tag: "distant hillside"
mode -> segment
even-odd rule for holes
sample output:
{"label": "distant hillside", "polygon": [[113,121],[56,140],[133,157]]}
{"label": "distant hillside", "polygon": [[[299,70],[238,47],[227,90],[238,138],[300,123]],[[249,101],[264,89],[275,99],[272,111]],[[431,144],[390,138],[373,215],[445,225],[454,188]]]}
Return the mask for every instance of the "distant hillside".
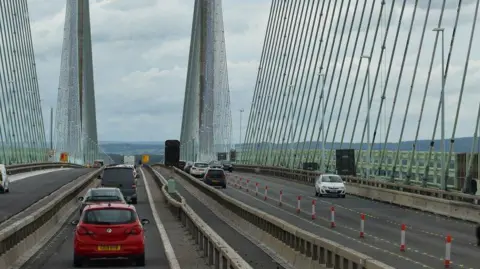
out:
{"label": "distant hillside", "polygon": [[110,142],[106,142],[100,141],[100,146],[105,152],[110,154],[129,155],[134,155],[138,154],[139,155],[143,154],[158,155],[163,155],[164,151],[164,142]]}
{"label": "distant hillside", "polygon": [[[473,137],[466,137],[462,138],[458,138],[455,140],[454,147],[453,151],[458,153],[465,152],[470,152],[473,144]],[[430,140],[419,140],[416,145],[417,151],[428,151],[430,147]],[[400,151],[406,151],[411,150],[413,146],[413,141],[405,141],[400,144]],[[312,141],[310,148],[308,141],[305,145],[305,150],[309,149],[321,149],[321,142]],[[387,143],[386,147],[388,151],[389,150],[396,150],[399,143]],[[287,146],[292,149],[298,148],[301,149],[303,145],[303,141],[302,143],[291,143]],[[342,148],[345,149],[349,147],[349,143],[344,143],[341,148],[339,143],[334,143],[333,146],[334,149],[338,149]],[[434,147],[435,151],[440,151],[440,140],[434,140]],[[275,149],[281,149],[281,144],[277,144],[263,143],[265,145],[271,146]],[[382,149],[384,145],[376,143],[372,149],[377,150]],[[353,143],[351,148],[356,149],[360,149],[360,143]],[[329,150],[332,146],[332,143],[326,143],[325,147]],[[448,139],[446,145],[446,149],[448,152],[450,143]],[[241,146],[237,144],[235,147],[238,151],[241,151]],[[367,149],[368,145],[363,144],[363,149]],[[476,152],[480,150],[480,148],[477,144]],[[246,144],[242,147],[248,147]]]}
{"label": "distant hillside", "polygon": [[[163,161],[164,149],[164,141],[154,142],[115,142],[101,141],[100,146],[107,154],[128,155],[141,155],[145,154],[162,156]],[[472,137],[465,137],[455,139],[454,152],[470,152],[472,147],[473,139]],[[417,151],[429,151],[430,140],[419,140],[417,143]],[[400,150],[405,151],[411,150],[413,145],[413,141],[405,141],[400,144]],[[312,141],[310,149],[321,149],[321,142]],[[302,148],[303,143],[292,143],[288,145],[290,149]],[[387,150],[397,150],[397,143],[387,143]],[[333,146],[335,149],[348,148],[348,143],[344,143],[341,148],[339,143],[334,143]],[[436,151],[440,150],[440,140],[435,140],[434,147]],[[247,144],[241,145],[236,144],[235,147],[239,152],[243,148],[247,148]],[[353,149],[360,149],[360,143],[351,144]],[[381,149],[383,145],[377,143],[374,147],[375,151]],[[274,144],[271,146],[275,149],[280,149],[282,144]],[[326,148],[328,149],[332,147],[332,143],[326,143]],[[306,151],[309,147],[309,143],[307,142],[305,146]],[[447,150],[448,152],[450,142],[447,140]],[[367,145],[365,143],[362,148],[367,149]],[[480,151],[480,147],[478,145],[476,151]],[[269,145],[268,143],[262,143]]]}

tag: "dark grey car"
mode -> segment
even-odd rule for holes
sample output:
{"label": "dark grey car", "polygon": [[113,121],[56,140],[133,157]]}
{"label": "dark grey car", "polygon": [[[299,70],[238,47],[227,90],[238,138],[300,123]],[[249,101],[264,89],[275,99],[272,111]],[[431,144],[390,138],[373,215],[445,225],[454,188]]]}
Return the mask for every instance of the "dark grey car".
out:
{"label": "dark grey car", "polygon": [[110,187],[119,188],[123,195],[126,201],[133,204],[137,204],[137,180],[134,176],[132,172],[132,168],[124,166],[118,166],[114,167],[108,167],[103,171],[102,180],[102,187]]}

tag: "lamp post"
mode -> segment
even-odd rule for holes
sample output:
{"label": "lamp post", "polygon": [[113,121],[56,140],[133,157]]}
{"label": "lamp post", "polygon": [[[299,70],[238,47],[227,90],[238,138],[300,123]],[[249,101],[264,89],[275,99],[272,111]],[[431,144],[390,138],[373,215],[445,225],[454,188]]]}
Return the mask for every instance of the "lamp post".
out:
{"label": "lamp post", "polygon": [[244,147],[240,146],[242,145],[242,115],[244,111],[244,109],[243,108],[239,110],[240,114],[239,130],[239,147],[240,149]]}
{"label": "lamp post", "polygon": [[364,55],[360,57],[368,60],[367,73],[367,115],[366,119],[367,123],[367,141],[368,145],[367,154],[367,173],[366,178],[370,180],[370,175],[371,155],[371,151],[370,130],[370,108],[371,110],[370,93],[371,89],[370,88],[370,66],[371,56],[367,55]]}
{"label": "lamp post", "polygon": [[321,93],[320,98],[322,114],[321,134],[322,140],[321,149],[322,153],[321,158],[321,171],[326,174],[325,153],[325,139],[326,141],[325,132],[325,99],[324,92],[325,80],[325,76],[323,73],[319,73],[319,77],[321,81]]}
{"label": "lamp post", "polygon": [[442,68],[441,77],[442,75],[441,82],[441,105],[441,148],[442,152],[441,163],[441,171],[442,169],[441,178],[441,186],[443,190],[446,190],[446,175],[445,150],[446,152],[445,145],[445,80],[444,51],[444,28],[434,28],[433,31],[441,34],[442,40],[442,63],[441,70]]}

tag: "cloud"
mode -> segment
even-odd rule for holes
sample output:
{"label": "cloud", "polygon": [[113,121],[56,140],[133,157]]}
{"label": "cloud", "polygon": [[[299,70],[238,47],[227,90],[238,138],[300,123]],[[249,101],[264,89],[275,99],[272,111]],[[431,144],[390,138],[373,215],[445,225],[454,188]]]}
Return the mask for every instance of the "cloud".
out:
{"label": "cloud", "polygon": [[[100,140],[135,141],[158,141],[173,138],[179,138],[182,114],[193,10],[193,2],[182,0],[166,0],[132,1],[128,0],[98,1],[90,1],[93,48],[94,74],[96,97],[98,131]],[[225,30],[232,105],[234,120],[234,138],[239,131],[238,119],[237,115],[240,108],[248,109],[253,94],[253,90],[270,4],[267,0],[250,0],[244,1],[229,0],[223,1]],[[28,0],[41,94],[47,125],[49,121],[48,106],[56,106],[65,13],[65,0],[42,1],[38,0]],[[242,124],[245,132],[246,121]]]}
{"label": "cloud", "polygon": [[[119,0],[115,1],[91,1],[91,13],[98,128],[100,140],[162,140],[179,136],[187,65],[193,5],[192,1],[172,0],[140,1]],[[270,48],[271,58],[294,57],[293,52],[299,50],[317,30],[324,31],[322,45],[311,46],[290,70],[282,70],[288,79],[282,84],[275,72],[269,71],[270,76],[258,76],[261,85],[276,79],[277,83],[265,87],[273,112],[283,104],[275,96],[281,96],[289,84],[295,84],[298,91],[309,90],[310,84],[314,85],[311,93],[307,93],[298,111],[310,113],[310,107],[314,106],[312,122],[319,104],[318,95],[313,99],[318,75],[318,67],[323,63],[327,87],[333,89],[328,105],[327,116],[332,115],[331,139],[339,115],[338,137],[343,131],[350,100],[352,101],[345,139],[351,139],[354,117],[359,116],[354,139],[359,139],[365,120],[366,105],[359,105],[360,95],[366,82],[366,60],[360,61],[360,56],[373,50],[371,61],[371,84],[373,88],[380,58],[381,44],[385,34],[387,18],[378,19],[381,1],[376,1],[372,12],[371,1],[360,1],[357,14],[353,14],[354,0],[348,7],[345,0],[341,13],[338,2],[336,10],[324,11],[321,24],[312,22],[307,34],[302,34],[296,44],[293,38],[287,38],[283,50]],[[403,139],[414,139],[436,34],[430,30],[437,27],[443,1],[432,0],[418,70],[414,72],[428,1],[419,1],[402,75],[400,71],[413,12],[413,0],[407,0],[401,24],[399,22],[403,1],[395,1],[385,50],[376,83],[371,115],[372,125],[376,123],[382,92],[386,88],[386,97],[379,126],[385,138],[385,114],[389,118],[398,81],[400,81],[389,141],[398,140],[413,75],[416,75]],[[241,128],[244,138],[257,78],[271,2],[266,0],[223,1],[223,8],[233,122],[233,141],[238,141]],[[38,73],[44,107],[56,105],[64,17],[65,0],[40,1],[29,0]],[[447,135],[452,133],[464,68],[476,1],[462,1],[459,24],[455,34],[446,84]],[[480,72],[480,53],[473,49],[468,67],[456,136],[469,136],[473,134],[480,93],[477,88]],[[420,133],[421,138],[431,138],[441,83],[440,38],[439,38],[430,80]],[[447,1],[442,25],[445,29],[445,49],[447,58],[455,21],[458,1]],[[302,72],[304,62],[320,52],[317,69],[307,68]],[[304,73],[303,81],[291,82],[291,75]],[[387,1],[382,14],[388,16],[392,6]],[[340,85],[335,106],[332,110],[333,97],[340,80]],[[390,60],[393,59],[387,88],[385,82]],[[478,34],[474,34],[473,48],[479,47]],[[280,112],[272,126],[281,126]],[[373,37],[379,21],[377,41],[373,46]],[[361,24],[359,12],[365,7],[365,15]],[[317,133],[319,128],[311,125],[307,131]],[[345,16],[347,20],[342,40],[340,40]],[[345,90],[345,102],[341,110],[339,105]],[[366,23],[372,14],[368,37]],[[289,43],[296,49],[289,52],[286,48]],[[240,109],[245,109],[240,127]],[[268,68],[266,61],[261,67],[264,73]],[[286,27],[281,33],[291,37]],[[267,118],[267,114],[257,113],[257,117]],[[346,39],[351,29],[353,29],[348,44]],[[329,39],[327,35],[330,24],[332,28]],[[397,28],[398,32],[397,45],[394,44]],[[355,75],[358,69],[359,75],[355,83]],[[352,62],[352,72],[347,72]],[[275,65],[282,68],[279,60]],[[299,27],[293,33],[301,32]],[[333,33],[337,35],[334,44]],[[349,84],[344,86],[348,76]],[[395,55],[391,56],[395,45]],[[355,95],[351,97],[355,85]]]}

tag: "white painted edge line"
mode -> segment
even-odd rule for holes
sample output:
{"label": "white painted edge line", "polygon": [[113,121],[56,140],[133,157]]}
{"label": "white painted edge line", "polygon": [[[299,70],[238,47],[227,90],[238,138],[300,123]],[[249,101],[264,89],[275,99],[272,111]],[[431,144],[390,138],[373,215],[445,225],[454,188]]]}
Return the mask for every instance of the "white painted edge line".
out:
{"label": "white painted edge line", "polygon": [[175,269],[179,269],[181,268],[177,259],[173,248],[171,244],[165,229],[156,209],[156,207],[151,193],[149,184],[146,178],[142,168],[139,169],[142,175],[142,179],[144,183],[148,199],[150,206],[156,225],[158,231],[163,242],[166,256],[170,266],[170,268]]}

